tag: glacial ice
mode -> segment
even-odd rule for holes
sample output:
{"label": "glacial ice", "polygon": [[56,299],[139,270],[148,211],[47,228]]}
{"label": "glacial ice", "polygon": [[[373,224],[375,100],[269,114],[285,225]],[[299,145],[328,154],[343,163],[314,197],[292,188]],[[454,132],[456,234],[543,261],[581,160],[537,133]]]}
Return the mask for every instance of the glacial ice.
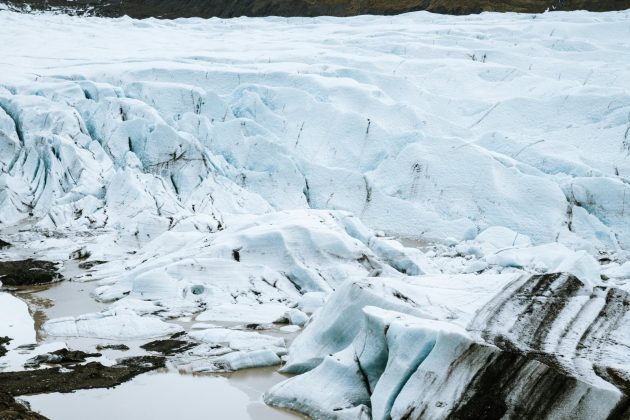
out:
{"label": "glacial ice", "polygon": [[111,309],[102,313],[87,314],[76,317],[57,318],[46,322],[42,328],[46,334],[56,337],[79,337],[113,339],[144,339],[164,336],[182,331],[182,327],[171,323],[167,323],[156,317],[146,315],[141,316],[130,310],[116,309]]}
{"label": "glacial ice", "polygon": [[[391,17],[201,20],[101,19],[48,14],[26,15],[0,10],[3,39],[0,49],[0,219],[3,237],[19,249],[49,260],[91,264],[76,276],[108,310],[47,321],[42,330],[50,336],[148,340],[185,330],[197,346],[173,360],[197,371],[233,370],[287,361],[282,370],[300,374],[268,392],[266,401],[323,418],[439,418],[484,405],[509,416],[519,407],[534,417],[602,418],[623,412],[627,367],[630,221],[625,210],[630,166],[627,12],[603,13],[487,14],[459,17],[414,13]],[[0,292],[0,332],[24,343],[36,340],[26,305]],[[304,326],[287,351],[285,340],[266,331],[294,332]],[[24,336],[6,327],[7,314]],[[282,319],[297,325],[280,327],[272,322]]]}

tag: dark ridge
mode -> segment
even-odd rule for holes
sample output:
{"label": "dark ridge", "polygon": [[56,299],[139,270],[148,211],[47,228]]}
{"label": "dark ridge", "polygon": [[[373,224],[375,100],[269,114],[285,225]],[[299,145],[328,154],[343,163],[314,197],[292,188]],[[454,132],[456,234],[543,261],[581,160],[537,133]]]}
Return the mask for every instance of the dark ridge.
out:
{"label": "dark ridge", "polygon": [[22,11],[37,10],[55,10],[71,14],[85,14],[106,17],[120,17],[125,15],[140,19],[152,17],[170,19],[184,17],[199,17],[206,18],[215,17],[228,18],[242,16],[258,17],[263,16],[303,17],[322,16],[352,16],[364,14],[392,15],[414,11],[425,10],[436,13],[457,15],[481,13],[485,11],[508,12],[541,13],[547,10],[578,10],[601,11],[624,10],[630,8],[630,0],[433,0],[319,0],[227,0],[223,1],[209,0],[114,0],[108,1],[94,0],[16,0],[14,1],[1,1],[14,10]]}

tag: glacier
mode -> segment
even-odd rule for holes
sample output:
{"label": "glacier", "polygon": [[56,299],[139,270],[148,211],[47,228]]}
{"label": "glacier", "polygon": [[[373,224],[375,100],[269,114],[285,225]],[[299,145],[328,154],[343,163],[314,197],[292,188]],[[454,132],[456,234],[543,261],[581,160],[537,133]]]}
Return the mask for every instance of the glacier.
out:
{"label": "glacier", "polygon": [[7,360],[25,360],[49,347],[80,345],[82,339],[137,343],[157,338],[177,337],[193,345],[168,361],[182,371],[216,373],[271,365],[292,376],[265,393],[265,402],[318,418],[554,418],[604,419],[629,417],[630,218],[625,211],[630,175],[630,12],[485,13],[473,16],[445,16],[422,12],[391,16],[145,20],[100,18],[46,13],[23,14],[0,9],[0,238],[11,245],[0,249],[0,260],[31,258],[57,262],[68,282],[81,283],[97,307],[89,312],[55,317],[35,326],[26,306],[5,287],[0,293],[0,336],[10,336]]}

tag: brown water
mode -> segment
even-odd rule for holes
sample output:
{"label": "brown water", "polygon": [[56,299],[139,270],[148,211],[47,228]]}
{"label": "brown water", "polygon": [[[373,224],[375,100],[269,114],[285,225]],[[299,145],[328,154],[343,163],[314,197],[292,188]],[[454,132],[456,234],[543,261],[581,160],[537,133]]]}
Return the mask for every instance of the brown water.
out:
{"label": "brown water", "polygon": [[271,420],[295,419],[299,417],[291,413],[266,406],[262,401],[261,396],[267,389],[285,378],[272,369],[258,368],[226,375],[198,375],[180,374],[174,371],[153,372],[139,376],[130,381],[112,389],[81,390],[67,394],[57,393],[19,397],[28,402],[33,410],[40,412],[51,420],[171,419],[194,420],[198,419]]}
{"label": "brown water", "polygon": [[[250,369],[227,374],[193,374],[181,372],[172,368],[140,375],[128,382],[111,389],[81,390],[66,394],[54,393],[19,397],[31,404],[32,409],[39,412],[52,420],[82,420],[181,419],[185,420],[202,419],[230,419],[239,420],[294,419],[302,417],[292,413],[267,406],[262,400],[263,393],[286,377],[277,372],[277,367]],[[97,344],[107,344],[108,340],[99,339],[46,337],[40,330],[42,324],[48,319],[100,311],[107,306],[94,300],[90,294],[96,284],[68,280],[49,285],[20,288],[11,293],[27,302],[34,318],[39,343],[65,341],[69,347],[86,351],[94,351]],[[129,341],[117,340],[116,343],[124,343],[130,347],[130,351],[102,350],[103,354],[110,360],[144,353],[139,347],[144,341]],[[288,342],[294,335],[282,334]],[[66,278],[72,278],[71,273],[65,272]]]}

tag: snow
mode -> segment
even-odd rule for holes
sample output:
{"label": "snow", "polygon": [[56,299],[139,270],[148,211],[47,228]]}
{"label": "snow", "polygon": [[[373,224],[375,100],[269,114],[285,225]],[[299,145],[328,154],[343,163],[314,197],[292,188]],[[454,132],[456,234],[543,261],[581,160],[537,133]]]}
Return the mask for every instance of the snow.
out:
{"label": "snow", "polygon": [[36,333],[33,320],[30,315],[27,304],[21,300],[5,292],[0,292],[0,337],[8,337],[12,339],[5,347],[8,349],[12,349],[21,345],[36,343]]}

